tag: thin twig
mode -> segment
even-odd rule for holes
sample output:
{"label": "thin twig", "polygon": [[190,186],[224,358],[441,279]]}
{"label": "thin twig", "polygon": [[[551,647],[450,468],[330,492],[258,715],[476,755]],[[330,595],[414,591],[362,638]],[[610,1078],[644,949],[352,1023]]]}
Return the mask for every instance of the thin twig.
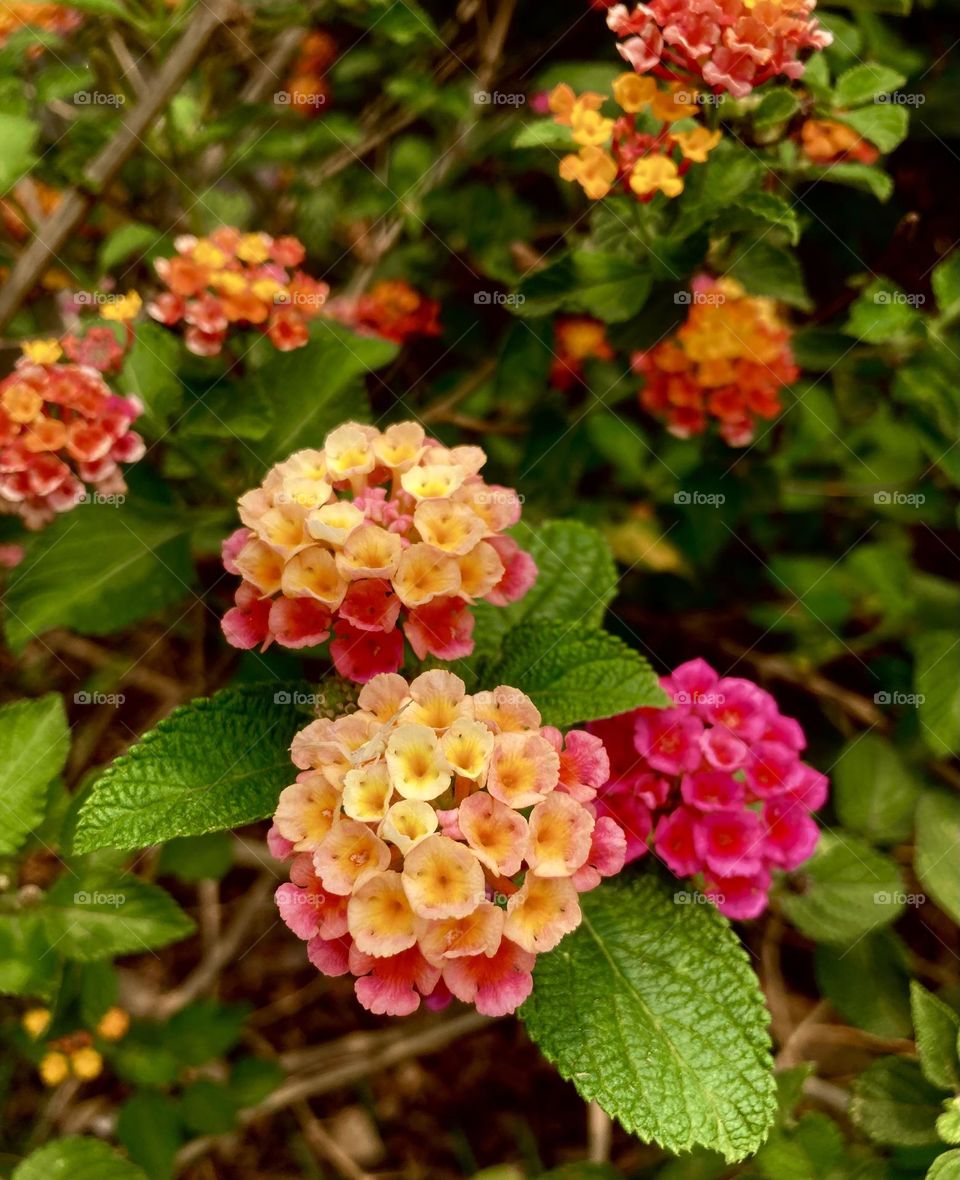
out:
{"label": "thin twig", "polygon": [[361,1169],[324,1129],[305,1100],[293,1104],[293,1109],[308,1144],[320,1159],[329,1163],[347,1180],[368,1180],[368,1174]]}

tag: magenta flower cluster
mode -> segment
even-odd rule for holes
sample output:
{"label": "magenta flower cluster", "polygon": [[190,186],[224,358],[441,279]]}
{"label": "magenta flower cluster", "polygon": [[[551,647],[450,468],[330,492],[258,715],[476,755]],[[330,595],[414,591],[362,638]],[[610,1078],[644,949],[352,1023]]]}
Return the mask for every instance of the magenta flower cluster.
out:
{"label": "magenta flower cluster", "polygon": [[773,870],[796,868],[812,854],[820,832],[810,813],[824,805],[828,790],[828,778],[800,760],[806,741],[799,722],[781,714],[773,697],[749,679],[721,676],[701,658],[679,666],[660,683],[674,705],[665,709],[644,708],[590,725],[589,729],[603,739],[611,759],[611,778],[597,797],[598,814],[610,815],[627,834],[627,861],[636,860],[651,848],[676,876],[691,879],[727,916],[738,919],[753,918],[765,909]]}

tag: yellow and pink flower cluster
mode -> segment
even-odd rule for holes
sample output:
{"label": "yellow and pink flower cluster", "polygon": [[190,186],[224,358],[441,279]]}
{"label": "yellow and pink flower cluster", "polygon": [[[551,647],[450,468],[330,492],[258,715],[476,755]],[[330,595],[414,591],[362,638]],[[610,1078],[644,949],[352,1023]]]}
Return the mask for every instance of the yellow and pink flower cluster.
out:
{"label": "yellow and pink flower cluster", "polygon": [[289,881],[275,895],[282,918],[307,945],[311,962],[327,976],[353,974],[359,1003],[377,1014],[405,1015],[417,1010],[422,996],[436,1009],[455,997],[492,1016],[512,1012],[530,993],[535,955],[551,950],[582,921],[578,895],[623,868],[626,836],[610,816],[597,818],[593,801],[610,774],[604,742],[590,733],[542,727],[540,714],[530,698],[511,686],[467,695],[463,681],[446,670],[430,670],[410,682],[396,674],[377,675],[360,692],[357,712],[312,722],[292,741],[292,760],[302,773],[280,796],[269,840],[274,853],[292,859]]}
{"label": "yellow and pink flower cluster", "polygon": [[383,429],[351,422],[329,433],[321,450],[302,450],[271,469],[262,485],[240,497],[239,510],[243,526],[224,542],[224,567],[243,579],[222,626],[231,645],[247,649],[276,642],[291,649],[313,646],[334,635],[329,651],[339,674],[361,684],[381,672],[396,672],[404,659],[404,634],[418,658],[462,659],[473,651],[471,603],[481,599],[501,607],[524,596],[537,574],[535,563],[504,531],[519,521],[521,501],[513,489],[487,484],[479,474],[487,456],[476,445],[448,448],[426,437],[422,426],[410,421]]}

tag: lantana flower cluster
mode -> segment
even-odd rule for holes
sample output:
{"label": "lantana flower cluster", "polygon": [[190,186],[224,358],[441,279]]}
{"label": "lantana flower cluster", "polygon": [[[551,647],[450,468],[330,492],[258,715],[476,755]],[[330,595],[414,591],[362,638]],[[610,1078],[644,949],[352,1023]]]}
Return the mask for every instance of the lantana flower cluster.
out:
{"label": "lantana flower cluster", "polygon": [[719,422],[719,433],[730,446],[744,446],[754,438],[756,418],[772,419],[781,412],[780,389],[796,380],[799,374],[790,349],[791,330],[778,313],[776,302],[768,298],[748,296],[736,279],[699,276],[692,281],[686,322],[672,336],[648,350],[635,352],[630,360],[633,370],[646,378],[639,397],[644,408],[666,421],[669,432],[684,439],[703,433],[712,417]]}
{"label": "lantana flower cluster", "polygon": [[613,360],[615,353],[607,338],[606,327],[601,320],[589,316],[559,316],[554,323],[554,356],[549,373],[550,384],[562,391],[568,391],[585,379],[584,362],[589,359]]}
{"label": "lantana flower cluster", "polygon": [[304,37],[286,83],[286,97],[293,110],[302,117],[314,117],[320,114],[325,107],[330,95],[330,87],[325,77],[336,57],[336,46],[332,37],[324,30],[316,29],[307,33]]}
{"label": "lantana flower cluster", "polygon": [[199,356],[218,356],[231,328],[256,328],[264,332],[279,351],[290,351],[304,346],[308,340],[307,322],[321,314],[330,288],[298,268],[306,256],[302,243],[292,236],[274,238],[263,232],[244,233],[233,227],[220,227],[207,237],[181,235],[175,239],[176,256],[155,260],[156,272],[167,288],[146,305],[150,316],[166,326],[186,325],[185,343],[188,350]]}
{"label": "lantana flower cluster", "polygon": [[[89,490],[101,496],[122,494],[126,488],[119,464],[137,461],[145,451],[143,441],[131,427],[143,408],[137,398],[115,395],[106,384],[100,370],[89,363],[88,346],[72,338],[68,346],[84,363],[60,362],[64,351],[56,340],[27,341],[13,372],[0,382],[0,511],[20,516],[29,528],[40,528],[58,513],[74,508]],[[111,333],[113,348],[120,347]]]}
{"label": "lantana flower cluster", "polygon": [[506,686],[467,696],[463,681],[448,671],[433,669],[408,682],[399,675],[378,675],[360,691],[358,712],[312,722],[293,740],[292,757],[301,774],[280,796],[269,841],[275,854],[292,857],[289,881],[275,894],[282,918],[308,945],[309,960],[326,976],[353,974],[359,1003],[376,1014],[405,1015],[417,1010],[422,996],[433,1009],[455,997],[494,1017],[510,1013],[531,993],[535,955],[551,950],[582,921],[578,896],[622,868],[626,849],[625,835],[611,817],[596,818],[593,801],[610,768],[601,740],[587,733],[542,727],[539,711],[525,694]]}
{"label": "lantana flower cluster", "polygon": [[565,156],[560,163],[560,178],[578,182],[591,200],[605,197],[616,184],[645,203],[660,192],[671,198],[683,192],[683,177],[693,163],[704,163],[721,138],[721,131],[708,129],[694,119],[700,111],[695,94],[672,83],[661,89],[654,78],[627,73],[616,79],[613,86],[614,98],[624,113],[614,120],[600,114],[605,96],[589,91],[579,96],[564,82],[553,89],[548,101],[557,123],[569,127],[579,152]]}
{"label": "lantana flower cluster", "polygon": [[817,0],[651,0],[631,8],[619,2],[608,9],[607,24],[621,41],[617,49],[638,73],[693,80],[741,99],[765,81],[780,75],[793,80],[803,76],[802,52],[826,48],[833,38],[813,16]]}
{"label": "lantana flower cluster", "polygon": [[588,726],[604,742],[611,760],[611,778],[597,798],[598,814],[611,816],[626,831],[628,863],[644,855],[650,847],[678,878],[691,878],[725,915],[740,919],[756,917],[766,907],[772,871],[795,869],[813,853],[820,832],[811,815],[827,800],[828,779],[800,759],[806,739],[799,722],[781,714],[773,697],[749,679],[721,676],[701,658],[677,666],[660,684],[673,703],[668,709],[643,708]]}
{"label": "lantana flower cluster", "polygon": [[880,153],[876,147],[851,127],[837,120],[817,118],[809,118],[804,121],[800,130],[800,140],[805,155],[815,163],[824,164],[853,161],[869,165],[875,163]]}
{"label": "lantana flower cluster", "polygon": [[[35,29],[63,36],[77,29],[83,22],[83,13],[69,6],[53,3],[14,2],[0,4],[0,49],[17,32],[25,28]],[[30,49],[33,56],[41,51],[38,45]]]}
{"label": "lantana flower cluster", "polygon": [[447,448],[426,437],[419,424],[407,422],[380,429],[349,422],[329,434],[321,450],[302,450],[270,471],[262,485],[239,499],[242,526],[224,544],[224,567],[244,578],[222,623],[228,642],[243,649],[275,642],[292,649],[319,644],[334,635],[329,651],[339,674],[361,684],[380,672],[396,672],[403,661],[405,635],[418,658],[462,659],[473,651],[471,603],[481,599],[501,607],[524,596],[537,574],[533,559],[503,532],[520,519],[520,500],[513,489],[487,484],[479,474],[487,455],[475,445]]}
{"label": "lantana flower cluster", "polygon": [[327,312],[331,317],[349,326],[361,334],[371,334],[401,344],[416,336],[430,337],[440,335],[442,329],[439,321],[440,303],[423,295],[404,280],[391,279],[377,282],[367,291],[355,298],[339,297],[331,301]]}

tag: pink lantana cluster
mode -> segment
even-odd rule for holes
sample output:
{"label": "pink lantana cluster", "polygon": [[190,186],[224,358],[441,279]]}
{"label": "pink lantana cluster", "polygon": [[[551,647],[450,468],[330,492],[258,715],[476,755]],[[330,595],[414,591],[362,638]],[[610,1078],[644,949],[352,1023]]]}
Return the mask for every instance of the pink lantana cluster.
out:
{"label": "pink lantana cluster", "polygon": [[692,878],[725,915],[740,919],[756,917],[766,907],[773,869],[795,869],[813,853],[820,831],[810,813],[824,805],[828,788],[827,778],[800,759],[806,740],[797,720],[781,715],[773,696],[748,679],[719,676],[703,659],[697,659],[681,665],[660,682],[674,706],[663,710],[644,708],[590,725],[590,731],[602,738],[611,758],[611,778],[598,797],[598,814],[611,816],[627,832],[627,862],[646,854],[651,843],[657,856],[680,878]]}
{"label": "pink lantana cluster", "polygon": [[520,519],[520,500],[513,489],[487,484],[478,473],[487,459],[481,447],[447,447],[427,438],[419,424],[407,422],[380,429],[349,422],[330,433],[321,450],[303,450],[271,469],[262,485],[239,499],[242,525],[223,545],[224,568],[243,579],[222,626],[231,645],[247,649],[276,642],[291,649],[317,645],[333,635],[330,652],[338,673],[361,684],[380,673],[396,672],[404,658],[404,635],[418,658],[458,659],[473,652],[471,603],[481,599],[501,607],[524,596],[537,575],[534,561],[504,531]]}
{"label": "pink lantana cluster", "polygon": [[453,996],[492,1016],[510,1014],[531,993],[535,955],[552,949],[582,921],[578,895],[623,868],[626,837],[612,818],[596,816],[593,801],[610,770],[602,740],[585,732],[541,727],[541,716],[529,697],[509,686],[468,696],[463,681],[446,670],[431,670],[408,682],[396,673],[377,676],[360,691],[358,711],[332,720],[316,719],[294,738],[291,757],[302,773],[281,794],[269,839],[274,854],[292,858],[289,881],[276,891],[281,918],[307,943],[310,961],[327,976],[353,975],[359,1003],[376,1014],[408,1015],[417,1009],[423,996],[431,1008],[444,1007]]}
{"label": "pink lantana cluster", "polygon": [[826,48],[833,38],[813,16],[817,0],[651,0],[629,9],[619,2],[608,9],[607,24],[621,40],[618,52],[640,74],[653,73],[663,78],[700,80],[717,91],[726,91],[741,99],[757,86],[778,75],[797,80],[805,70],[799,55],[807,50]]}

